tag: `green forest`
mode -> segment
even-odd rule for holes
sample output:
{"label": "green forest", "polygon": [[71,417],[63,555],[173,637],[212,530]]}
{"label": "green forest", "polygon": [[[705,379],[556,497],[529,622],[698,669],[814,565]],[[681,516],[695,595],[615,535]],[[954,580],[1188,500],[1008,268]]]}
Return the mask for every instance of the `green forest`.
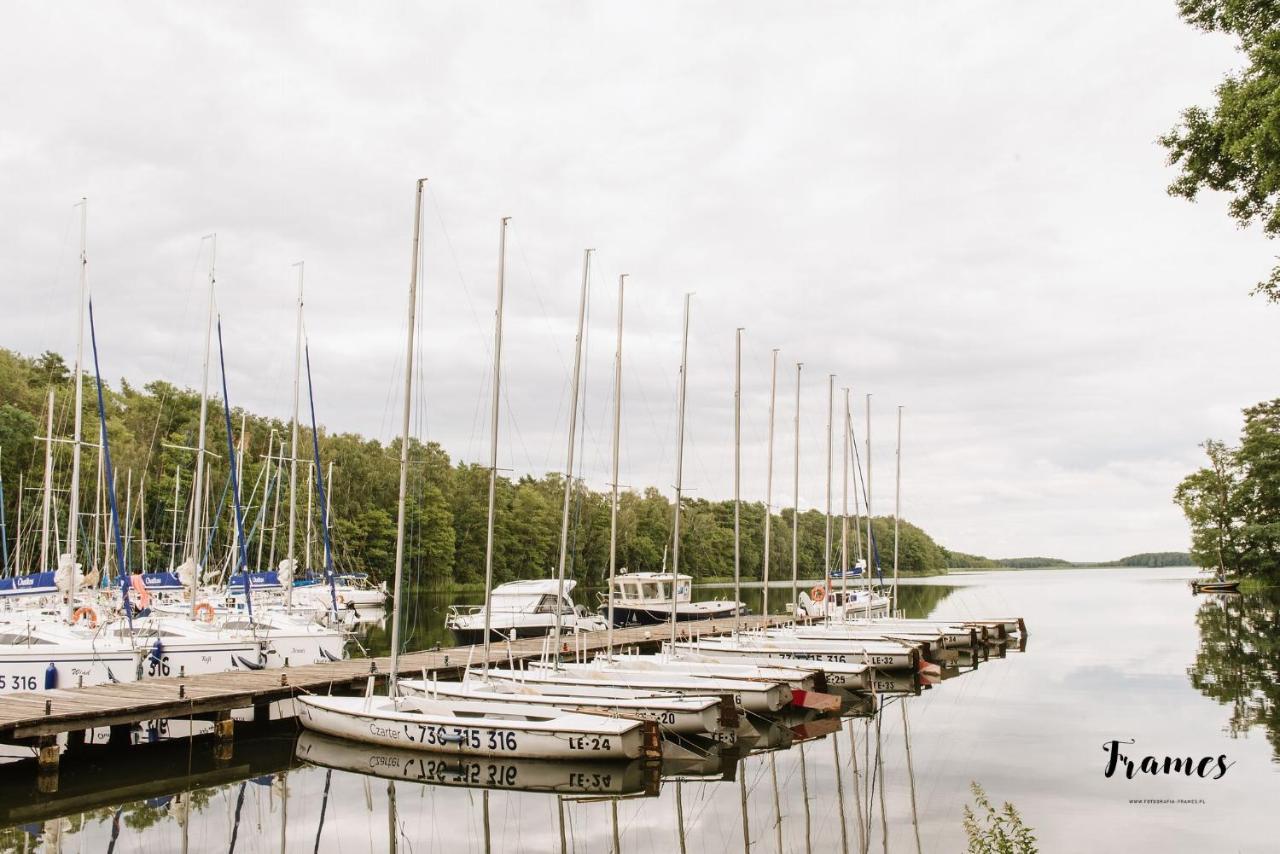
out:
{"label": "green forest", "polygon": [[[184,555],[199,414],[199,394],[157,380],[139,388],[127,382],[106,390],[106,411],[118,502],[132,571],[165,568]],[[0,348],[0,475],[3,479],[8,571],[35,572],[39,564],[47,400],[52,389],[55,440],[72,436],[73,381],[66,360],[54,352],[30,358]],[[431,589],[483,582],[489,472],[485,466],[453,460],[438,444],[411,444],[406,559],[408,582]],[[351,433],[327,433],[321,427],[319,443],[322,470],[332,469],[330,529],[337,568],[385,579],[393,573],[400,443],[383,444]],[[288,491],[288,423],[235,410],[232,418],[235,442],[243,444],[241,483],[249,561],[254,568],[275,566],[286,555]],[[498,478],[495,523],[495,579],[497,583],[517,578],[546,576],[557,563],[564,480],[554,472],[541,477]],[[681,526],[681,568],[701,581],[733,577],[732,502],[687,498]],[[672,527],[672,503],[655,488],[622,493],[619,510],[619,566],[635,570],[661,569]],[[608,572],[610,495],[574,484],[568,566],[578,580],[597,584]],[[232,554],[234,523],[229,495],[225,421],[220,401],[211,400],[207,425],[209,518],[205,526],[215,528],[207,566],[226,566]],[[95,517],[95,509],[105,505],[99,479],[96,446],[84,449],[81,479],[80,561],[87,567],[114,565],[106,547],[105,515]],[[310,569],[322,567],[319,503],[313,495],[311,430],[301,429],[299,447],[298,551]],[[945,573],[948,554],[916,525],[900,523],[900,570],[908,575]],[[71,447],[66,441],[55,441],[50,556],[65,538]],[[757,502],[742,505],[742,570],[745,580],[760,579],[763,562],[764,505]],[[802,577],[821,577],[825,534],[824,514],[810,509],[799,517],[799,570]],[[790,578],[793,516],[789,508],[773,516],[770,575]],[[96,444],[99,430],[95,381],[86,375],[83,399],[84,442]],[[893,519],[876,516],[872,528],[884,572],[892,569]],[[22,488],[22,554],[17,553],[19,484]]]}
{"label": "green forest", "polygon": [[1113,567],[1153,568],[1160,567],[1178,567],[1194,565],[1192,555],[1186,552],[1148,552],[1131,555],[1116,560],[1104,561],[1068,561],[1063,559],[1046,557],[1027,557],[995,559],[944,549],[947,568],[957,569],[1015,569]]}

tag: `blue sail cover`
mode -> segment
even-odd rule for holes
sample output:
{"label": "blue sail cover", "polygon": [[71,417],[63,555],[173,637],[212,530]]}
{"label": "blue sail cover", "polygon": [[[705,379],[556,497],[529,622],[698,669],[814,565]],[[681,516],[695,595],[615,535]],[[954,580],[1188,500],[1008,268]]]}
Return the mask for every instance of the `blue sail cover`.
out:
{"label": "blue sail cover", "polygon": [[[248,573],[252,589],[256,591],[263,590],[274,590],[283,589],[277,571],[254,572]],[[245,588],[245,573],[238,572],[231,576],[228,582],[228,592],[234,596],[243,596]]]}
{"label": "blue sail cover", "polygon": [[160,572],[158,573],[142,573],[144,587],[150,592],[161,591],[184,591],[184,586],[173,572]]}
{"label": "blue sail cover", "polygon": [[32,595],[43,595],[57,592],[54,570],[10,578],[0,579],[0,597],[8,597]]}

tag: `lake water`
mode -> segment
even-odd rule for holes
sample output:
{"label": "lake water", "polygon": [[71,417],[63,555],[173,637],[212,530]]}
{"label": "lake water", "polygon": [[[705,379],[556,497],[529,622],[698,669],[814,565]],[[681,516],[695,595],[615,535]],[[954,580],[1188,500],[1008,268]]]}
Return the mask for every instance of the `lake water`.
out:
{"label": "lake water", "polygon": [[[1104,569],[959,574],[905,584],[901,600],[912,616],[1023,616],[1030,630],[1028,649],[991,660],[909,698],[887,700],[876,717],[849,717],[836,732],[782,749],[750,755],[737,765],[688,763],[662,779],[639,765],[605,768],[395,757],[306,736],[301,743],[287,726],[237,741],[232,757],[216,760],[207,742],[168,741],[66,763],[58,795],[36,795],[28,765],[0,772],[0,851],[417,852],[621,852],[857,851],[864,832],[871,851],[962,851],[969,781],[978,781],[995,802],[1012,801],[1047,851],[1280,851],[1280,687],[1280,597],[1200,598],[1189,593],[1186,569]],[[1104,777],[1109,740],[1134,741],[1122,750],[1129,756],[1219,757],[1230,763],[1222,779],[1176,776]],[[439,626],[447,601],[437,596],[418,614],[411,633],[415,646],[447,640]],[[379,648],[385,633],[375,627],[365,635],[368,646]],[[869,781],[878,753],[884,770]],[[758,589],[743,597],[758,608]],[[780,606],[787,593],[770,593]]]}

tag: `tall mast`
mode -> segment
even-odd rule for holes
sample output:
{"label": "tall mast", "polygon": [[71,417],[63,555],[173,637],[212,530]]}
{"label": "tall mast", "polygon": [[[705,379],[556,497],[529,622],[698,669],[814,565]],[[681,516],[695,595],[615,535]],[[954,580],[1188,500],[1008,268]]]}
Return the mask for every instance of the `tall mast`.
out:
{"label": "tall mast", "polygon": [[312,562],[311,548],[313,524],[313,496],[315,483],[314,478],[314,462],[308,460],[307,491],[306,530],[304,544],[303,558],[304,568],[310,573]]}
{"label": "tall mast", "polygon": [[21,574],[22,556],[22,513],[24,494],[24,473],[19,470],[18,492],[16,504],[16,514],[17,518],[15,538],[13,570],[9,575],[14,578]]}
{"label": "tall mast", "polygon": [[800,450],[800,411],[801,373],[803,363],[796,362],[796,402],[794,422],[794,460],[793,501],[792,558],[792,577],[793,613],[798,619],[800,615],[799,602],[798,569],[798,542],[800,521],[799,512],[799,472]]}
{"label": "tall mast", "polygon": [[74,396],[72,466],[69,500],[68,533],[68,552],[70,556],[69,589],[66,611],[67,618],[70,622],[76,606],[75,599],[77,592],[78,519],[80,484],[82,423],[82,396],[84,308],[87,297],[87,198],[82,197],[79,205],[81,209],[80,236],[80,297],[77,310],[78,319],[75,363],[73,371]]}
{"label": "tall mast", "polygon": [[893,574],[893,591],[892,608],[896,613],[898,602],[899,552],[899,526],[901,491],[900,487],[901,473],[902,425],[903,406],[899,404],[897,414],[897,436],[896,459],[895,489],[894,530]]}
{"label": "tall mast", "polygon": [[492,586],[494,539],[494,519],[496,494],[501,358],[502,329],[505,271],[505,245],[509,217],[503,217],[501,221],[497,289],[495,312],[495,338],[491,409],[490,476],[489,483],[485,562],[484,653],[483,669],[486,677],[489,665],[492,604],[490,597]]}
{"label": "tall mast", "polygon": [[326,537],[331,536],[332,526],[332,486],[334,474],[333,469],[334,462],[331,458],[327,465],[327,474],[325,486],[325,502],[323,522],[324,532]]}
{"label": "tall mast", "polygon": [[738,327],[735,333],[734,417],[734,603],[734,633],[736,637],[740,630],[741,593],[740,584],[740,502],[741,456],[741,346],[743,327]]}
{"label": "tall mast", "polygon": [[[275,430],[270,430],[268,452],[264,463],[265,469],[263,473],[263,496],[262,503],[259,509],[257,526],[258,532],[255,562],[259,571],[263,570],[262,556],[265,538],[265,528],[267,501],[271,490],[272,466],[273,453],[275,449]],[[286,587],[288,591],[291,584]]]}
{"label": "tall mast", "polygon": [[675,649],[678,599],[677,595],[679,568],[680,544],[680,525],[682,494],[683,456],[687,377],[687,350],[691,293],[686,293],[684,300],[684,313],[681,363],[679,381],[678,414],[677,455],[675,490],[675,508],[673,528],[671,596],[671,645]]}
{"label": "tall mast", "polygon": [[876,550],[873,543],[872,522],[872,470],[871,447],[871,394],[867,392],[865,396],[866,418],[865,448],[866,452],[866,482],[865,505],[867,520],[866,530],[867,534],[867,563],[866,572],[869,586],[871,574],[873,570],[873,561]]}
{"label": "tall mast", "polygon": [[3,486],[3,471],[2,458],[3,447],[0,445],[0,548],[2,552],[0,556],[0,576],[4,575],[8,570],[9,557],[8,544],[8,534],[5,517]]}
{"label": "tall mast", "polygon": [[[824,528],[824,554],[823,583],[824,589],[830,589],[829,574],[831,566],[832,530],[831,512],[832,508],[832,478],[833,444],[834,394],[835,374],[828,374],[828,407],[826,453],[826,466]],[[827,601],[825,611],[828,622],[833,604]]]}
{"label": "tall mast", "polygon": [[842,487],[841,510],[841,544],[842,602],[847,614],[848,602],[849,548],[848,540],[849,527],[848,504],[848,484],[850,449],[850,421],[849,404],[850,388],[844,388],[844,414],[842,434]]}
{"label": "tall mast", "polygon": [[[219,344],[219,357],[225,427],[231,478],[231,492],[234,521],[234,558],[230,575],[235,575],[234,569],[239,569],[243,574],[244,595],[248,616],[253,620],[252,576],[247,558],[247,545],[243,521],[243,514],[240,498],[240,486],[245,445],[245,417],[243,413],[238,456],[233,440],[233,430],[220,317],[216,326]],[[121,571],[123,580],[124,567]]]}
{"label": "tall mast", "polygon": [[190,597],[191,616],[194,620],[200,579],[203,574],[203,535],[202,526],[205,509],[203,503],[205,487],[205,456],[206,450],[209,367],[214,316],[214,292],[216,277],[216,233],[208,236],[211,241],[211,253],[208,274],[208,311],[205,348],[203,362],[195,478],[193,483],[194,497],[192,520],[194,535],[192,539],[193,552],[189,557],[192,563],[192,575]]}
{"label": "tall mast", "polygon": [[46,571],[50,568],[49,557],[49,538],[51,503],[53,460],[53,430],[54,390],[50,387],[47,399],[47,420],[45,441],[46,449],[42,505],[41,549],[41,562],[39,571]]}
{"label": "tall mast", "polygon": [[176,566],[177,534],[180,505],[181,469],[179,464],[175,469],[174,494],[172,513],[173,512],[170,566],[171,572]]}
{"label": "tall mast", "polygon": [[770,404],[769,410],[767,478],[764,529],[762,583],[763,581],[763,599],[762,612],[766,617],[769,613],[769,592],[771,536],[773,469],[775,414],[776,397],[778,349],[774,348],[772,354]]}
{"label": "tall mast", "polygon": [[[408,319],[401,438],[396,544],[394,570],[390,670],[387,689],[389,697],[396,697],[400,647],[400,624],[399,613],[402,601],[402,579],[403,573],[409,446],[417,293],[419,270],[419,251],[423,189],[427,179],[421,177],[416,184],[415,203],[408,308]],[[310,510],[307,521],[310,527]],[[317,467],[316,476],[321,476]],[[295,417],[296,413],[296,396],[295,392]],[[296,416],[294,431],[296,437]]]}
{"label": "tall mast", "polygon": [[[303,287],[304,261],[296,264],[298,272],[295,333],[295,367],[293,383],[289,486],[288,558],[291,578],[296,577],[297,571],[295,556],[295,539],[297,516],[296,496],[297,480],[297,462],[299,426],[299,389],[301,365],[302,338]],[[292,583],[285,585],[285,603],[287,607],[292,605]],[[416,265],[417,252],[415,247],[414,260]]]}
{"label": "tall mast", "polygon": [[619,469],[622,384],[622,347],[623,315],[626,274],[621,274],[619,278],[617,308],[617,335],[614,378],[614,403],[612,433],[612,461],[609,576],[607,592],[607,654],[611,658],[613,650],[614,608],[614,584],[617,560],[617,523],[619,499]]}
{"label": "tall mast", "polygon": [[[557,579],[557,592],[553,649],[560,649],[568,538],[570,508],[573,491],[573,467],[579,394],[586,305],[592,249],[585,249],[575,344],[575,352],[572,378],[567,451]],[[558,670],[559,662],[558,655],[555,660]]]}
{"label": "tall mast", "polygon": [[145,492],[146,472],[144,468],[141,476],[138,495],[139,505],[140,545],[140,570],[145,574],[148,568],[147,559],[146,516],[147,509],[146,507]]}

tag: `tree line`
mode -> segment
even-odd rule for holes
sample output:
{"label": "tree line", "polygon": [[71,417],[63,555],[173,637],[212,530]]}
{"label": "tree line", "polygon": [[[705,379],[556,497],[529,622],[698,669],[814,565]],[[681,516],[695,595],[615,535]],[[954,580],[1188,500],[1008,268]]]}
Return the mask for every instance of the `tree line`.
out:
{"label": "tree line", "polygon": [[[130,571],[166,568],[190,551],[207,552],[209,567],[230,563],[234,544],[225,422],[219,401],[211,400],[207,428],[209,513],[198,538],[189,535],[191,484],[199,422],[199,394],[158,380],[139,387],[126,381],[104,392],[108,429]],[[426,588],[483,582],[489,473],[485,466],[451,459],[440,445],[410,440],[405,560],[409,582]],[[14,572],[20,478],[22,485],[23,573],[38,570],[48,392],[54,390],[54,437],[70,437],[74,389],[66,360],[52,352],[31,358],[0,348],[0,444],[9,574]],[[385,444],[351,433],[330,433],[320,428],[320,471],[333,477],[326,484],[334,559],[339,569],[389,579],[394,569],[400,441]],[[243,448],[240,477],[249,562],[255,569],[277,565],[287,552],[289,422],[234,410],[233,441]],[[550,575],[558,563],[564,478],[555,472],[538,477],[497,478],[494,568],[495,582]],[[672,502],[654,487],[621,493],[618,514],[618,567],[655,571],[671,563]],[[733,577],[733,502],[686,498],[682,515],[680,569],[700,580]],[[607,576],[611,495],[574,483],[566,562],[572,578],[595,585]],[[303,566],[323,568],[319,499],[312,460],[311,430],[300,429],[296,549]],[[116,561],[93,509],[105,506],[97,472],[96,447],[83,450],[79,560],[88,567]],[[945,573],[947,553],[918,527],[904,521],[899,528],[899,567],[904,574]],[[798,572],[804,578],[822,576],[827,522],[821,512],[809,509],[798,514]],[[763,572],[764,507],[760,501],[741,506],[741,567],[744,580],[758,580]],[[65,539],[71,449],[65,442],[55,442],[52,526],[55,544]],[[773,514],[770,551],[771,579],[790,578],[794,511],[787,509]],[[886,574],[892,571],[893,519],[875,516],[872,522],[874,549]],[[84,442],[95,443],[99,434],[96,390],[91,377],[84,378]],[[865,520],[850,535],[851,562],[865,549]],[[838,565],[839,520],[833,522],[833,564]]]}
{"label": "tree line", "polygon": [[1238,575],[1272,579],[1280,577],[1280,399],[1263,402],[1243,410],[1244,420],[1239,443],[1234,446],[1212,439],[1202,443],[1209,463],[1186,477],[1176,488],[1173,499],[1182,509],[1191,528],[1192,554],[1198,565]]}

